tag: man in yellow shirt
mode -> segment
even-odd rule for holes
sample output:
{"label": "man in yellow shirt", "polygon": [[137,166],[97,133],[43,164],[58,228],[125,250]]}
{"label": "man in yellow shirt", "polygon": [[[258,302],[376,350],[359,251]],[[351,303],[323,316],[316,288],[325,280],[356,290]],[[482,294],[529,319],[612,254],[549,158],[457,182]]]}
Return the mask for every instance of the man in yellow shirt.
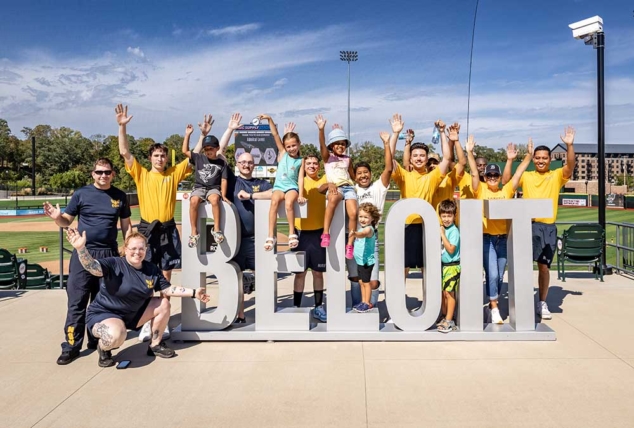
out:
{"label": "man in yellow shirt", "polygon": [[550,268],[556,249],[557,230],[555,224],[557,214],[559,193],[561,188],[568,182],[575,167],[576,162],[573,144],[574,142],[575,130],[571,127],[567,127],[564,135],[560,137],[567,147],[567,163],[561,168],[550,170],[551,155],[549,147],[539,146],[534,149],[533,162],[535,166],[535,171],[527,172],[522,175],[519,184],[523,192],[523,197],[527,199],[534,198],[551,199],[553,204],[553,216],[549,218],[535,218],[532,226],[533,240],[533,260],[537,263],[538,269],[539,301],[535,312],[544,319],[551,319],[552,317],[546,301],[550,279]]}
{"label": "man in yellow shirt", "polygon": [[315,306],[313,317],[326,323],[326,312],[323,306],[323,297],[324,283],[323,274],[326,270],[326,248],[321,247],[321,236],[323,232],[326,201],[325,193],[328,188],[326,176],[318,177],[319,166],[319,158],[314,155],[309,155],[304,158],[305,175],[304,180],[303,195],[306,199],[308,204],[307,218],[295,218],[295,224],[299,237],[299,245],[291,251],[305,251],[305,271],[294,275],[294,306],[299,307],[302,299],[307,271],[310,267],[312,272]]}
{"label": "man in yellow shirt", "polygon": [[[410,160],[412,171],[407,170],[394,161],[394,169],[392,177],[400,190],[401,198],[421,198],[431,204],[434,195],[448,171],[453,151],[453,143],[458,140],[458,129],[450,127],[449,139],[441,138],[442,144],[443,159],[433,171],[427,173],[427,163],[428,149],[426,145],[421,143],[416,143],[411,146],[411,156]],[[413,214],[406,219],[405,236],[405,261],[406,275],[409,268],[423,268],[422,225],[422,220],[419,215]],[[444,123],[438,120],[435,126],[444,128]],[[445,135],[441,132],[441,137]]]}
{"label": "man in yellow shirt", "polygon": [[[152,166],[149,171],[142,166],[130,152],[126,128],[133,116],[128,116],[127,108],[120,104],[115,109],[116,119],[119,126],[118,137],[120,155],[124,158],[126,170],[132,177],[136,184],[142,220],[137,230],[148,238],[148,247],[144,259],[157,265],[162,271],[163,276],[170,282],[172,270],[181,268],[181,245],[180,236],[174,220],[177,187],[179,182],[183,180],[190,170],[188,158],[184,160],[175,166],[166,168],[168,160],[168,149],[162,144],[157,143],[150,146],[148,155]],[[150,321],[144,325],[139,337],[141,341],[150,340],[150,334],[156,334],[150,332]],[[169,338],[169,327],[167,326],[162,338]]]}

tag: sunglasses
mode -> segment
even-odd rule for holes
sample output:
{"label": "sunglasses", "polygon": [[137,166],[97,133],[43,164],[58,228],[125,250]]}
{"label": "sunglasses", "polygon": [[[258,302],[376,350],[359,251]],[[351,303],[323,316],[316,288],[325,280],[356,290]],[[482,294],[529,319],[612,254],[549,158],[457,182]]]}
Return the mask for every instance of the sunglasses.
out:
{"label": "sunglasses", "polygon": [[96,170],[92,172],[96,173],[95,174],[100,176],[103,175],[109,176],[111,175],[113,171],[111,170]]}
{"label": "sunglasses", "polygon": [[495,175],[491,174],[489,174],[485,176],[487,180],[488,179],[499,179],[500,177],[500,175],[494,174]]}

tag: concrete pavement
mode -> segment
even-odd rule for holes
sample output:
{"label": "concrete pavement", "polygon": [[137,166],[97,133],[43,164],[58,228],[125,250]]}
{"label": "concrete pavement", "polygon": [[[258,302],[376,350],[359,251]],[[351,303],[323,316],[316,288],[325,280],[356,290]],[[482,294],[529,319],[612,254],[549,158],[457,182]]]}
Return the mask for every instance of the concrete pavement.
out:
{"label": "concrete pavement", "polygon": [[[128,370],[99,369],[94,351],[83,351],[80,358],[64,368],[55,364],[60,351],[66,304],[65,292],[57,290],[0,292],[0,427],[242,427],[419,427],[423,426],[466,427],[634,427],[634,333],[632,318],[634,303],[634,281],[614,274],[601,283],[584,273],[572,273],[566,283],[558,283],[554,274],[549,301],[554,320],[545,322],[557,332],[557,342],[438,342],[424,343],[336,342],[246,343],[235,342],[171,343],[179,355],[169,361],[145,356],[146,344],[139,344],[132,333],[122,349],[115,351],[115,360],[131,359]],[[292,276],[279,282],[280,298],[285,305],[291,302]],[[180,299],[173,299],[172,328],[179,324]],[[413,297],[421,287],[410,279]],[[252,294],[247,305],[249,317],[253,317]],[[304,306],[312,303],[311,295],[304,297]]]}

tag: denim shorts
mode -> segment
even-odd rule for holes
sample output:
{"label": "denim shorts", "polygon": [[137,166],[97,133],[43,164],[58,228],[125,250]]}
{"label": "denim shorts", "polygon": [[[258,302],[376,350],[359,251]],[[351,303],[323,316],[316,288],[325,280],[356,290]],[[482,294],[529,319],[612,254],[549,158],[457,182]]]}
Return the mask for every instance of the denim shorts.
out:
{"label": "denim shorts", "polygon": [[343,200],[357,200],[357,196],[356,191],[354,187],[349,185],[344,185],[337,188],[338,192],[338,193],[342,194],[343,198]]}

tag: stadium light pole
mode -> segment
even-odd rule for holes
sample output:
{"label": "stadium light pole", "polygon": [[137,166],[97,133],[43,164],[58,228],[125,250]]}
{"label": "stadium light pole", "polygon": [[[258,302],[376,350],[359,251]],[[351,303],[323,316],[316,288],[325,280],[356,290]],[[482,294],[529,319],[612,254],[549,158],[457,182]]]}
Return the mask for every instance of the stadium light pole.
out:
{"label": "stadium light pole", "polygon": [[[597,87],[598,127],[598,144],[597,148],[598,156],[598,221],[604,231],[606,226],[606,206],[605,171],[605,121],[604,98],[604,56],[605,40],[603,28],[603,19],[599,16],[595,16],[590,18],[570,24],[568,28],[572,29],[573,37],[577,39],[583,40],[586,45],[592,45],[597,52]],[[605,258],[605,243],[604,241],[602,266],[606,267]]]}
{"label": "stadium light pole", "polygon": [[348,63],[348,110],[347,108],[348,116],[348,124],[347,126],[348,140],[351,144],[350,135],[351,135],[350,126],[350,63],[358,60],[358,51],[340,51],[340,60]]}

